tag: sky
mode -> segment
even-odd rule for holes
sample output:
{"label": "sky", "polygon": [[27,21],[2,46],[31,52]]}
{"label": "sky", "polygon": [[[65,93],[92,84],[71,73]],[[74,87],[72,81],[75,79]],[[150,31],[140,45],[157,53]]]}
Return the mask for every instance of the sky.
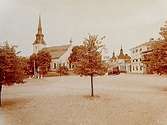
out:
{"label": "sky", "polygon": [[96,34],[100,36],[106,36],[103,43],[105,44],[106,49],[105,53],[111,57],[113,51],[115,51],[117,55],[122,44],[122,46],[125,52],[129,53],[129,49],[147,41],[151,38],[156,38],[160,37],[159,32],[161,27],[167,19],[167,0],[0,0],[0,42],[9,41],[13,44],[18,45],[18,48],[22,55],[29,56],[32,52],[32,44],[35,39],[35,35],[37,31],[38,20],[38,16],[41,15],[42,21],[43,32],[45,36],[45,40],[48,46],[60,45],[69,44],[69,40],[72,39],[74,45],[81,44],[84,38],[88,37],[88,34]]}

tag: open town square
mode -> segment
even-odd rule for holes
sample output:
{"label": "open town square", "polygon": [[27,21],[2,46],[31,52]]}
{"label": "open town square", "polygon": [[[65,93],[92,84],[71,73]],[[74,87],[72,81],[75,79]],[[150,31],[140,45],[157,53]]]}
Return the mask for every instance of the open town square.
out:
{"label": "open town square", "polygon": [[167,125],[167,0],[0,0],[0,98],[0,125]]}
{"label": "open town square", "polygon": [[94,80],[94,89],[95,97],[89,97],[90,89],[89,77],[72,76],[52,77],[38,80],[36,79],[28,79],[26,83],[21,85],[17,85],[9,87],[4,87],[3,100],[4,109],[0,112],[0,125],[166,125],[167,123],[167,80],[166,76],[150,75],[120,74],[122,75],[95,77]]}

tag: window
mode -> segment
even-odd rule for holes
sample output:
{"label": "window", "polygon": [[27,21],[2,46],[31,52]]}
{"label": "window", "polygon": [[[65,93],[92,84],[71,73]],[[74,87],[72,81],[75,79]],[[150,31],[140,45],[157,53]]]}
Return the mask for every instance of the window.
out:
{"label": "window", "polygon": [[138,71],[138,66],[136,66],[136,71]]}
{"label": "window", "polygon": [[57,67],[57,64],[55,62],[54,64],[54,69],[58,68]]}
{"label": "window", "polygon": [[136,54],[138,51],[138,49],[136,49]]}
{"label": "window", "polygon": [[140,48],[140,51],[142,51],[142,48]]}
{"label": "window", "polygon": [[71,63],[69,63],[69,67],[71,70],[72,66]]}
{"label": "window", "polygon": [[143,66],[140,66],[140,71],[144,70],[143,69]]}
{"label": "window", "polygon": [[138,62],[138,59],[136,59],[136,62]]}
{"label": "window", "polygon": [[133,65],[133,67],[133,72],[135,69]]}

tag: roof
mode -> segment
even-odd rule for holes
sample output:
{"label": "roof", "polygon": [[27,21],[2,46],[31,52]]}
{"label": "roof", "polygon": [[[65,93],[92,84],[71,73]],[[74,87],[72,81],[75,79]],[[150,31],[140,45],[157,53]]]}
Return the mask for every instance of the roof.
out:
{"label": "roof", "polygon": [[46,47],[41,50],[46,50],[47,51],[51,54],[51,58],[54,59],[59,59],[63,54],[64,56],[64,54],[68,49],[71,45],[69,43],[68,45],[58,46]]}
{"label": "roof", "polygon": [[125,55],[122,53],[118,55],[118,59],[125,59]]}
{"label": "roof", "polygon": [[149,41],[136,46],[130,49],[131,50],[144,46],[148,46],[158,42],[164,42],[164,40],[159,38],[158,39],[154,39],[152,37]]}

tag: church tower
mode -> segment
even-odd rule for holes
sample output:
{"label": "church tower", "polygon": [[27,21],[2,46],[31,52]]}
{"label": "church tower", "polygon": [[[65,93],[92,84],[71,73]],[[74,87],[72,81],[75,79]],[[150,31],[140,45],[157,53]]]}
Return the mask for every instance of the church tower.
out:
{"label": "church tower", "polygon": [[122,45],[121,46],[120,52],[118,58],[119,59],[124,59],[124,57],[125,57],[123,52]]}
{"label": "church tower", "polygon": [[44,48],[46,44],[44,40],[44,36],[42,32],[41,20],[41,16],[39,16],[38,30],[36,36],[35,41],[33,43],[33,53],[37,53],[42,49]]}

